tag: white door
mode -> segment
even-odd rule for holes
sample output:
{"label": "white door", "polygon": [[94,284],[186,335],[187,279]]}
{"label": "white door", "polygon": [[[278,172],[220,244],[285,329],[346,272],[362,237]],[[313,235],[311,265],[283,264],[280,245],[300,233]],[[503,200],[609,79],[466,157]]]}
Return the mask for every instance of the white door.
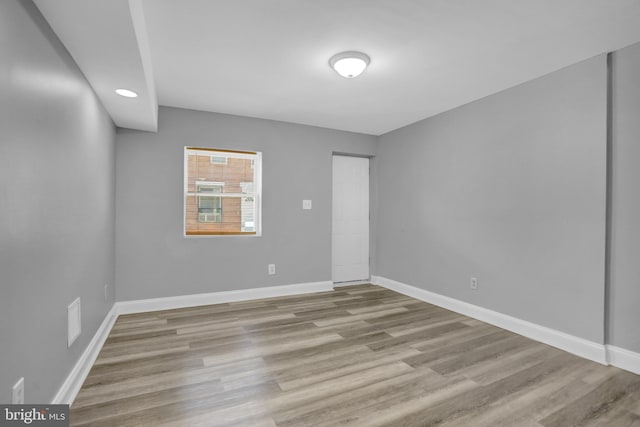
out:
{"label": "white door", "polygon": [[369,280],[369,158],[341,156],[335,155],[333,159],[333,210],[332,247],[333,283],[364,280]]}

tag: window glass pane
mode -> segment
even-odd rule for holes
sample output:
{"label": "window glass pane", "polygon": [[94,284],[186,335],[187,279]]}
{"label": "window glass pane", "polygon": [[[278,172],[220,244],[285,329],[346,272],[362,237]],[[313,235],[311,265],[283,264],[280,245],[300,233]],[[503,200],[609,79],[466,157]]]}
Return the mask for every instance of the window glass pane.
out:
{"label": "window glass pane", "polygon": [[213,234],[258,233],[260,220],[259,209],[260,195],[256,193],[259,186],[259,163],[260,157],[258,153],[234,152],[218,152],[213,150],[185,148],[185,234]]}

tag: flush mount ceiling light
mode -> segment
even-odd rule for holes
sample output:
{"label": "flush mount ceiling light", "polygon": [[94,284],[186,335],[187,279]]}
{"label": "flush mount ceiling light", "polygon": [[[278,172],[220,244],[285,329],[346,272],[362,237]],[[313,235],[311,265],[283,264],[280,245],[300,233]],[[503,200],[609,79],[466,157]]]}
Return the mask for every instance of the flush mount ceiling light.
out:
{"label": "flush mount ceiling light", "polygon": [[349,51],[335,54],[329,61],[329,65],[340,75],[346,78],[353,78],[359,76],[366,68],[370,63],[370,57],[363,53],[354,51]]}
{"label": "flush mount ceiling light", "polygon": [[118,95],[129,98],[135,98],[139,95],[135,92],[127,89],[116,89],[115,91]]}

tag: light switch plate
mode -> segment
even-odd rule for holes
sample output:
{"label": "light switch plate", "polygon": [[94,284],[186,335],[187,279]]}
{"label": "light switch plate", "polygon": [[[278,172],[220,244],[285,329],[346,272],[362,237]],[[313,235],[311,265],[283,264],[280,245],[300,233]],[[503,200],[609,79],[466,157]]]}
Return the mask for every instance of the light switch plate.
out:
{"label": "light switch plate", "polygon": [[312,208],[312,200],[303,200],[303,209],[306,210],[311,210]]}

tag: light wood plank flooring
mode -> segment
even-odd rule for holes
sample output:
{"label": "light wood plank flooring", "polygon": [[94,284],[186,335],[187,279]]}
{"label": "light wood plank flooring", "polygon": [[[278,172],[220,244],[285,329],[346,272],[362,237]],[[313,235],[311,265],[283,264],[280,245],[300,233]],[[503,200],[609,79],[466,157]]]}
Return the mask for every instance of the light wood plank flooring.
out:
{"label": "light wood plank flooring", "polygon": [[598,426],[640,426],[640,377],[616,368],[602,366],[501,329],[373,285],[344,287],[330,292],[120,316],[70,411],[73,426],[336,426],[344,424],[363,426],[514,426],[535,427]]}

